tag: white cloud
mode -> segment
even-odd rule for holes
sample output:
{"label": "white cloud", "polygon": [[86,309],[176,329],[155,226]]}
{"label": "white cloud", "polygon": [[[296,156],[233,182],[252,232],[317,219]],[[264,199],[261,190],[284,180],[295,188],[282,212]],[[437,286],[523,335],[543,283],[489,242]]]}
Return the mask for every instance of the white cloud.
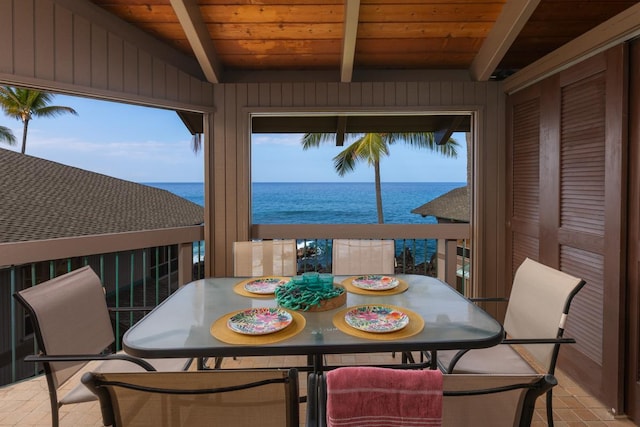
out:
{"label": "white cloud", "polygon": [[303,134],[252,134],[252,144],[259,145],[271,144],[275,145],[292,146],[296,146],[301,147],[301,140]]}

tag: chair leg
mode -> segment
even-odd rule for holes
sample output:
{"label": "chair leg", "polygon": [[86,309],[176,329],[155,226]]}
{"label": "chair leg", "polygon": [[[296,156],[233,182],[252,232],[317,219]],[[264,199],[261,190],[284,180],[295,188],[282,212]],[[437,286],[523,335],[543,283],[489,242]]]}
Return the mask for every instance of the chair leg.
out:
{"label": "chair leg", "polygon": [[214,368],[216,369],[220,369],[224,358],[222,357],[215,357],[215,363]]}
{"label": "chair leg", "polygon": [[52,423],[52,427],[59,427],[59,407],[57,403],[51,402],[51,407]]}
{"label": "chair leg", "polygon": [[308,373],[307,398],[307,404],[306,423],[306,427],[316,427],[319,425],[318,418],[318,392],[317,375],[313,372]]}
{"label": "chair leg", "polygon": [[549,427],[553,427],[554,425],[553,417],[552,400],[552,390],[550,389],[546,394],[546,404],[547,418],[547,422]]}

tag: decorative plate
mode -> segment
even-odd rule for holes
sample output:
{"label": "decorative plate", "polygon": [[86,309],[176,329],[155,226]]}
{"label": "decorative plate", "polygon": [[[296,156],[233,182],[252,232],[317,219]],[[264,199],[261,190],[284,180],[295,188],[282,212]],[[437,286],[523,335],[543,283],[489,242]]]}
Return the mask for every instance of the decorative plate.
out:
{"label": "decorative plate", "polygon": [[352,327],[366,332],[381,333],[393,332],[401,329],[407,326],[409,322],[409,318],[407,314],[389,307],[381,306],[361,306],[348,311],[345,315],[345,320],[348,325]]}
{"label": "decorative plate", "polygon": [[353,286],[366,290],[379,291],[393,289],[399,285],[399,280],[393,277],[388,276],[376,275],[365,275],[363,276],[359,276],[353,279],[352,282]]}
{"label": "decorative plate", "polygon": [[244,285],[244,289],[250,293],[259,294],[272,294],[278,286],[285,284],[289,281],[278,277],[264,277],[258,279],[252,280],[248,282]]}
{"label": "decorative plate", "polygon": [[273,333],[281,330],[290,325],[293,319],[291,314],[285,310],[278,308],[256,308],[244,310],[230,317],[227,323],[228,327],[235,332],[247,335],[263,335]]}

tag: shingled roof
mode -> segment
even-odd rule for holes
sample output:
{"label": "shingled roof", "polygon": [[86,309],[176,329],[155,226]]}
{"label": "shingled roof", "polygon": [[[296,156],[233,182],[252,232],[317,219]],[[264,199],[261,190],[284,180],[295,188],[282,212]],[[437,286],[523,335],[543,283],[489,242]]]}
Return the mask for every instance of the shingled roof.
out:
{"label": "shingled roof", "polygon": [[430,201],[419,207],[412,210],[411,213],[419,214],[423,216],[433,216],[441,219],[445,219],[463,222],[469,222],[470,215],[469,204],[469,196],[468,187],[464,186],[452,190]]}
{"label": "shingled roof", "polygon": [[160,229],[201,224],[204,220],[204,210],[201,206],[164,190],[111,177],[0,148],[0,243],[37,240],[88,235]]}

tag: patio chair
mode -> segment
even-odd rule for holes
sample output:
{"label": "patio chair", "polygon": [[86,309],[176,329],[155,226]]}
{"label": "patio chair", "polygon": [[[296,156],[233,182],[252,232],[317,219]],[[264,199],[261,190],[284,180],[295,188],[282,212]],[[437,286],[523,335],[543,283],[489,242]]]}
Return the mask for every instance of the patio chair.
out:
{"label": "patio chair", "polygon": [[332,246],[332,274],[337,275],[389,274],[393,274],[395,267],[395,252],[393,240],[340,239],[334,239]]}
{"label": "patio chair", "polygon": [[[497,427],[530,426],[534,412],[536,399],[557,384],[556,378],[549,374],[513,375],[468,374],[462,375],[442,374],[438,371],[410,371],[398,369],[378,368],[369,369],[365,374],[356,375],[354,369],[360,368],[337,368],[343,370],[347,382],[341,380],[338,393],[332,393],[327,381],[327,372],[318,377],[318,400],[316,417],[320,426],[330,425],[329,419],[340,416],[339,405],[344,403],[345,399],[354,398],[363,404],[356,404],[348,409],[351,420],[387,417],[388,425],[398,425],[393,422],[400,413],[404,422],[414,421],[417,425],[427,416],[432,416],[433,425],[438,425],[438,414],[441,414],[442,427],[490,426]],[[441,374],[441,387],[421,387],[426,384],[438,384],[432,378]],[[393,371],[393,375],[387,375],[388,371]],[[389,408],[381,411],[375,408]]]}
{"label": "patio chair", "polygon": [[[293,276],[297,274],[297,254],[296,241],[292,239],[280,240],[242,241],[233,242],[234,277],[283,276]],[[219,370],[223,361],[223,357],[216,357],[214,360],[214,368]],[[198,369],[206,369],[206,364],[209,358],[201,358],[198,362]]]}
{"label": "patio chair", "polygon": [[[527,258],[517,270],[508,302],[504,325],[506,337],[500,345],[485,349],[454,351],[437,351],[437,361],[442,370],[448,373],[483,374],[535,374],[536,370],[511,344],[520,344],[546,373],[554,374],[560,347],[562,343],[574,343],[576,340],[563,338],[564,330],[571,302],[576,294],[584,286],[585,281],[549,267]],[[553,427],[552,398],[552,389],[546,395],[548,425]]]}
{"label": "patio chair", "polygon": [[296,241],[293,239],[285,240],[271,240],[234,242],[233,247],[234,271],[234,276],[239,277],[280,276],[292,276],[297,274]]}
{"label": "patio chair", "polygon": [[298,374],[295,369],[262,369],[255,370],[197,371],[167,373],[163,372],[109,373],[87,372],[81,381],[99,397],[104,425],[119,427],[135,426],[164,427],[203,426],[214,425],[218,426],[251,427],[259,426],[274,427],[299,427]]}
{"label": "patio chair", "polygon": [[[188,368],[191,359],[137,359],[121,352],[108,354],[107,349],[115,340],[109,312],[100,280],[88,265],[32,287],[17,292],[14,296],[27,312],[32,320],[39,353],[26,357],[24,361],[41,362],[46,376],[50,399],[53,427],[59,426],[59,409],[62,405],[92,401],[98,399],[80,381],[78,372],[91,361],[101,361],[95,369],[99,371],[142,371],[149,370],[178,371]],[[70,391],[59,399],[58,394],[62,386],[70,386]]]}
{"label": "patio chair", "polygon": [[[390,274],[394,274],[395,270],[395,242],[391,240],[346,239],[333,239],[332,250],[332,274],[337,275]],[[413,357],[408,352],[403,355],[403,362],[407,361],[413,361]],[[395,358],[395,351],[393,354]]]}

